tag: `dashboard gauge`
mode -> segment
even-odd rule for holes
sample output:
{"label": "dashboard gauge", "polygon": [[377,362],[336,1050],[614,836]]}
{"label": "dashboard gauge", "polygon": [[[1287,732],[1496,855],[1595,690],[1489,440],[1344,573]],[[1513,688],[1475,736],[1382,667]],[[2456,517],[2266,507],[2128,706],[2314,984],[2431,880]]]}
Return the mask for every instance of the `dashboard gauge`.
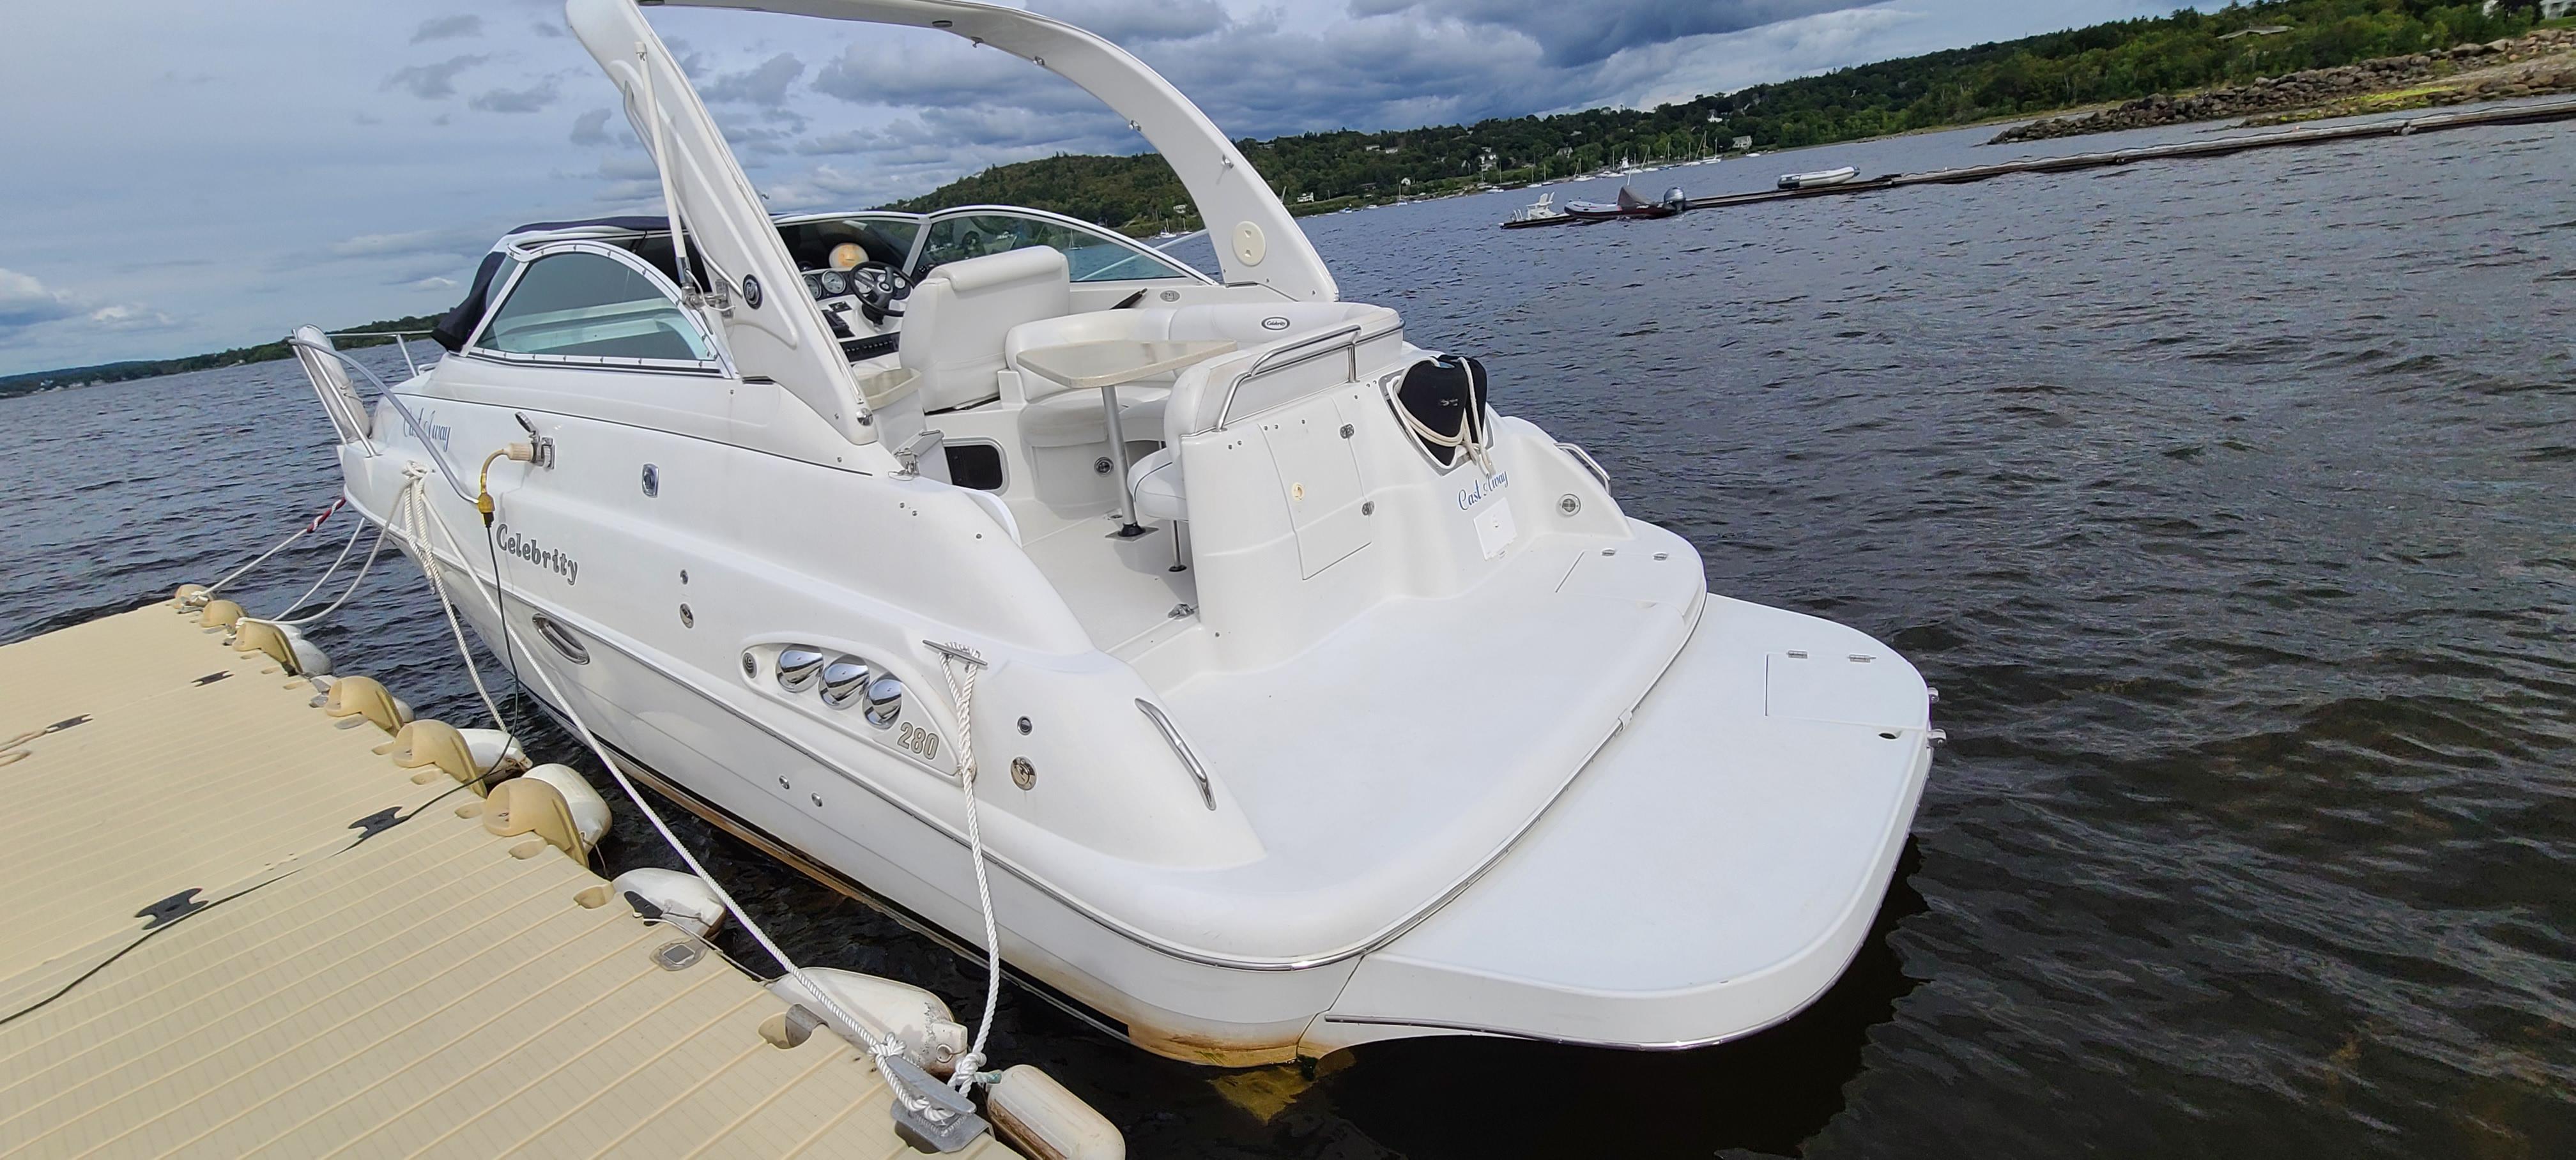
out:
{"label": "dashboard gauge", "polygon": [[867,259],[866,250],[856,242],[845,242],[837,245],[829,252],[829,263],[834,270],[846,271],[856,267]]}
{"label": "dashboard gauge", "polygon": [[828,296],[821,281],[821,275],[809,272],[803,275],[811,296],[820,298]]}
{"label": "dashboard gauge", "polygon": [[828,297],[842,296],[850,292],[850,281],[844,274],[836,270],[819,274],[818,280],[823,296]]}

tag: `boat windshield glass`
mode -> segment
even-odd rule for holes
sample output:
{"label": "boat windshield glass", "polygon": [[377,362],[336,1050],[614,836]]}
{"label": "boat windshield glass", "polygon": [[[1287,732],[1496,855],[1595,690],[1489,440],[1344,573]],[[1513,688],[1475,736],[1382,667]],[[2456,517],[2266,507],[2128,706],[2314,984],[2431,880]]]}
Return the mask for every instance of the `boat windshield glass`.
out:
{"label": "boat windshield glass", "polygon": [[1180,264],[1107,234],[1054,220],[1001,212],[980,212],[932,219],[915,276],[949,262],[1041,244],[1064,253],[1072,282],[1093,282],[1192,277]]}
{"label": "boat windshield glass", "polygon": [[493,315],[476,345],[496,352],[521,355],[599,357],[701,362],[713,357],[704,337],[660,287],[636,269],[602,254],[576,251],[545,255],[534,260]]}
{"label": "boat windshield glass", "polygon": [[830,270],[830,254],[838,245],[855,242],[863,248],[869,261],[883,262],[900,268],[920,229],[920,219],[910,215],[854,215],[840,218],[783,223],[779,227],[780,236],[800,270]]}

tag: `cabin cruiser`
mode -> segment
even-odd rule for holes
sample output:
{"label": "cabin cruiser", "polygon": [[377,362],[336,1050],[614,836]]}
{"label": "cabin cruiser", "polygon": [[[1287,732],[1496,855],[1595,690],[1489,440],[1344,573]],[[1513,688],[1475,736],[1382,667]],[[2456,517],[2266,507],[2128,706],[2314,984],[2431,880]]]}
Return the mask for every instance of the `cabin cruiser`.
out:
{"label": "cabin cruiser", "polygon": [[1882,642],[1828,621],[1711,594],[1690,542],[1625,514],[1594,457],[1491,405],[1484,367],[1379,305],[1349,301],[1286,208],[1230,140],[1172,86],[1111,42],[1037,13],[954,0],[701,0],[697,3],[943,31],[1058,73],[1104,101],[1172,164],[1216,242],[1216,276],[1084,221],[1013,207],[772,216],[635,0],[569,0],[566,13],[659,165],[668,216],[533,225],[502,238],[441,334],[451,353],[369,401],[326,359],[308,363],[337,430],[347,498],[380,524],[430,517],[461,539],[401,537],[498,659],[602,740],[622,768],[813,874],[868,892],[940,937],[971,946],[984,916],[967,819],[978,816],[1001,952],[1015,974],[1165,1056],[1227,1066],[1283,1061],[1401,1036],[1476,1034],[1643,1049],[1709,1045],[1778,1023],[1819,997],[1854,956],[1889,885],[1938,741],[1920,674]]}

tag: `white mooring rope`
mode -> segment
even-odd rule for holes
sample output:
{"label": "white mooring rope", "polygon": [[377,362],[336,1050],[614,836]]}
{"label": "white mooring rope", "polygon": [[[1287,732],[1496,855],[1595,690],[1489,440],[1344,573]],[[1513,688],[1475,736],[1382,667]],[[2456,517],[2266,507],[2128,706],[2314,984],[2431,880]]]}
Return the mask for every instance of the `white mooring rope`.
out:
{"label": "white mooring rope", "polygon": [[302,528],[271,547],[244,565],[206,587],[206,594],[210,599],[213,594],[271,557],[281,550],[321,527],[347,501],[345,496],[336,499]]}
{"label": "white mooring rope", "polygon": [[[688,849],[618,765],[549,676],[543,664],[528,666],[554,706],[625,794],[695,877],[707,886],[742,929],[845,1028],[865,1041],[863,1045],[878,1060],[905,1054],[903,1041],[889,1030],[874,1029],[845,1008],[778,945]],[[428,466],[416,463],[406,469],[407,480],[398,502],[416,523],[423,520],[436,527],[461,562],[468,556],[424,493]],[[896,1072],[881,1065],[877,1069],[893,1097],[907,1109],[935,1121],[945,1121],[954,1114],[907,1088]],[[536,655],[509,624],[496,598],[475,584],[475,590],[491,609],[504,637],[518,650]],[[438,581],[434,555],[423,555],[421,561],[453,629],[458,621],[444,585]],[[459,628],[454,634],[470,675],[475,662]],[[425,539],[414,539],[414,548],[427,551]]]}
{"label": "white mooring rope", "polygon": [[[291,619],[264,619],[264,623],[280,626],[298,626],[319,621],[336,611],[354,595],[369,573],[391,530],[390,524],[379,526],[376,541],[346,590],[328,606],[314,613]],[[290,611],[313,593],[309,589],[306,596],[286,607]],[[314,587],[318,589],[322,581],[317,581]],[[359,526],[361,531],[366,526],[363,522]]]}
{"label": "white mooring rope", "polygon": [[367,527],[366,520],[360,519],[354,523],[351,535],[341,551],[327,569],[301,594],[281,607],[277,615],[282,616],[298,607],[313,596],[344,563],[354,548],[355,544]]}
{"label": "white mooring rope", "polygon": [[[960,652],[942,649],[941,670],[957,706],[959,778],[964,797],[965,820],[988,959],[988,978],[983,1010],[972,1044],[952,1075],[951,1085],[963,1094],[976,1082],[985,1059],[985,1049],[997,1010],[1002,971],[997,928],[987,874],[987,860],[980,834],[976,788],[977,765],[972,745],[972,707],[976,676],[985,663]],[[957,674],[958,667],[965,669],[962,680]]]}
{"label": "white mooring rope", "polygon": [[1408,408],[1398,405],[1394,409],[1406,427],[1426,443],[1462,450],[1488,477],[1494,473],[1485,439],[1481,413],[1475,405],[1461,411],[1460,430],[1453,436],[1436,431],[1411,413]]}
{"label": "white mooring rope", "polygon": [[[470,681],[498,729],[507,734],[510,727],[480,677],[479,669],[444,586],[434,550],[427,540],[426,527],[436,517],[426,498],[423,483],[430,469],[425,464],[414,463],[406,470],[407,480],[399,502],[406,525],[406,535],[434,591],[438,596]],[[447,534],[450,545],[457,551],[461,567],[466,558],[461,547],[456,545],[452,534]],[[436,525],[446,534],[443,521]]]}

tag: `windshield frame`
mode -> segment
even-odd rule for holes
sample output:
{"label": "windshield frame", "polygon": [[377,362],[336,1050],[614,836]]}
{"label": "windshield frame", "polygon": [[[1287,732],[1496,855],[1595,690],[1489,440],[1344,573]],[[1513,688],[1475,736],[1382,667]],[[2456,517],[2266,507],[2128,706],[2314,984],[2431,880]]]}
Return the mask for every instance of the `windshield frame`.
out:
{"label": "windshield frame", "polygon": [[1092,279],[1082,284],[1099,285],[1135,282],[1159,282],[1183,278],[1204,285],[1219,285],[1216,279],[1179,258],[1112,230],[1076,217],[1030,207],[989,203],[949,207],[919,215],[922,223],[906,261],[905,272],[917,279],[929,271],[919,269],[935,223],[945,219],[982,215],[1006,215],[1021,216],[1106,241],[1148,261],[1166,265],[1181,272],[1177,275],[1157,274],[1149,277]]}

